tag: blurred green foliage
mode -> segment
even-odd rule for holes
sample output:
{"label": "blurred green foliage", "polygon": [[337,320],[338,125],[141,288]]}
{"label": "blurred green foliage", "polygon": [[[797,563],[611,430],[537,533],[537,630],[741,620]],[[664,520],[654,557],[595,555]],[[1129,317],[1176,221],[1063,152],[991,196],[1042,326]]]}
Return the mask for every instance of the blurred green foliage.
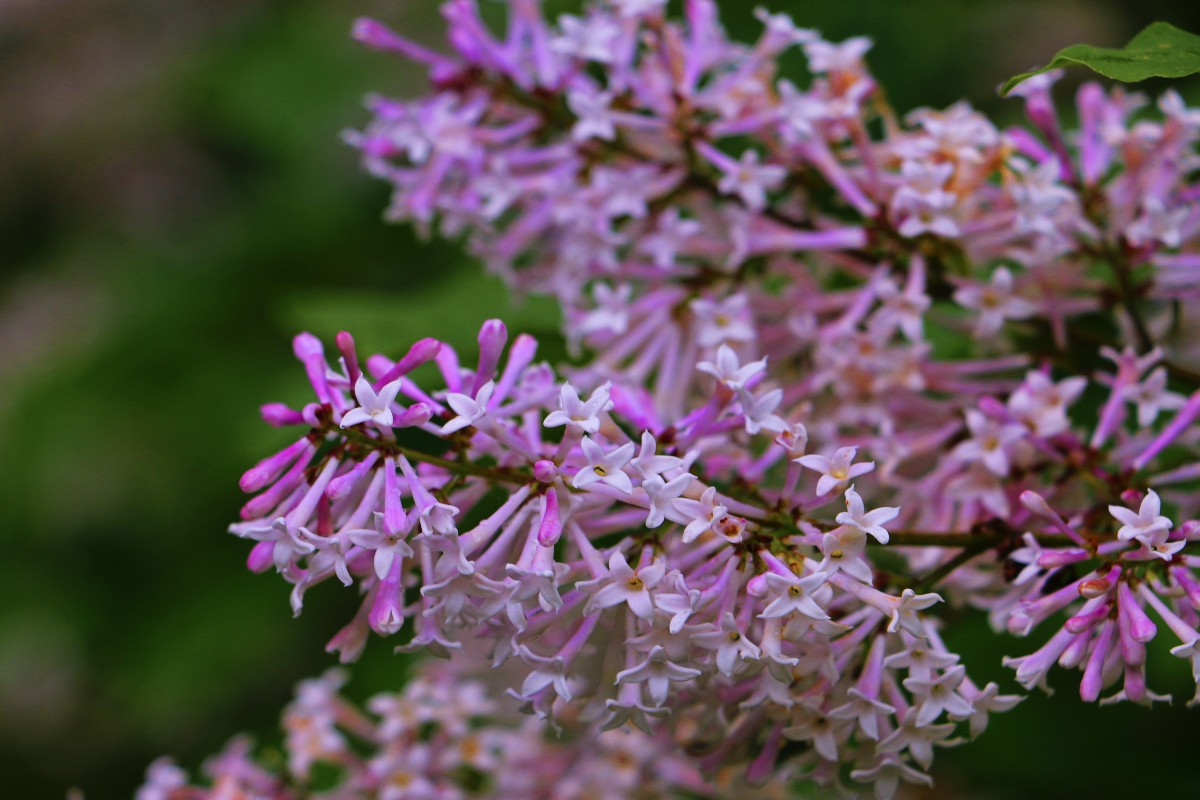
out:
{"label": "blurred green foliage", "polygon": [[[553,305],[536,299],[513,309],[499,285],[451,244],[419,242],[410,230],[379,221],[387,192],[358,172],[353,152],[338,142],[339,130],[365,120],[359,101],[368,90],[411,95],[421,91],[420,74],[384,56],[360,51],[345,36],[353,14],[373,10],[417,38],[435,42],[441,34],[434,4],[279,2],[155,3],[148,0],[96,0],[92,3],[49,3],[22,16],[20,3],[0,15],[0,69],[13,78],[36,66],[44,79],[29,92],[0,92],[1,148],[0,233],[6,258],[0,281],[0,537],[0,797],[57,797],[76,785],[92,800],[130,796],[149,760],[169,752],[191,769],[239,730],[273,742],[279,713],[295,682],[334,663],[321,646],[351,616],[357,598],[335,586],[314,590],[303,618],[291,620],[283,583],[245,571],[246,545],[223,532],[242,501],[235,483],[242,470],[289,437],[260,423],[254,409],[263,402],[305,400],[304,374],[290,356],[290,336],[305,327],[328,339],[342,327],[355,332],[363,349],[397,354],[415,337],[434,335],[470,351],[479,322],[493,315],[545,336],[550,358],[561,354]],[[996,99],[994,86],[1073,40],[1117,44],[1154,17],[1200,31],[1195,4],[916,0],[834,2],[767,3],[836,38],[866,33],[878,42],[869,59],[897,109],[948,104],[964,95],[989,113],[1012,116],[1017,105]],[[1181,709],[1082,708],[1067,680],[1058,696],[1033,696],[1013,713],[996,717],[983,740],[939,758],[937,796],[1105,798],[1181,790],[1200,797],[1200,776],[1179,772],[1195,742],[1195,716]],[[999,657],[1031,646],[992,636],[977,617],[952,634],[975,675],[1013,687]],[[399,684],[407,666],[376,639],[355,671],[352,695]],[[1182,666],[1158,656],[1151,679],[1185,695],[1189,681]],[[758,31],[746,4],[730,1],[723,12],[731,32],[748,39]],[[149,8],[161,24],[147,30],[138,13]]]}

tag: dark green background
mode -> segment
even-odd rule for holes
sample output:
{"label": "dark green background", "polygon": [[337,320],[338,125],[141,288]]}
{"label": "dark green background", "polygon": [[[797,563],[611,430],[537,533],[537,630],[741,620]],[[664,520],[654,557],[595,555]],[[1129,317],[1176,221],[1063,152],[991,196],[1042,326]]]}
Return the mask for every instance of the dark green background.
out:
{"label": "dark green background", "polygon": [[[0,798],[58,797],[75,785],[92,800],[129,797],[151,758],[169,752],[190,768],[239,730],[274,740],[277,716],[295,681],[330,665],[322,644],[353,613],[354,594],[331,586],[313,592],[305,616],[292,620],[281,580],[244,571],[246,545],[223,532],[242,501],[236,483],[241,471],[287,438],[257,421],[259,403],[305,399],[304,373],[290,356],[290,336],[303,328],[327,338],[343,327],[355,331],[362,346],[395,354],[416,336],[437,335],[469,350],[480,320],[502,314],[514,328],[554,334],[554,307],[539,301],[512,310],[500,288],[450,244],[420,244],[409,230],[379,221],[387,190],[360,174],[338,131],[366,121],[359,102],[369,90],[409,96],[422,90],[419,72],[348,42],[349,21],[360,13],[379,15],[418,40],[439,41],[441,24],[432,1],[324,3],[308,0],[14,0],[0,8]],[[1195,3],[870,1],[820,2],[766,3],[835,38],[867,33],[878,42],[869,59],[896,107],[941,106],[964,96],[988,113],[1012,120],[1018,106],[994,96],[997,84],[1077,40],[1116,47],[1153,18],[1200,32]],[[1173,790],[1200,796],[1200,771],[1191,760],[1200,717],[1183,709],[1082,708],[1068,675],[1056,697],[1033,696],[974,745],[939,756],[935,796],[1115,798]],[[953,634],[975,676],[1009,681],[999,656],[1027,651],[1031,643],[993,637],[976,621]],[[351,684],[358,696],[401,682],[406,665],[375,640]],[[1159,652],[1151,661],[1151,685],[1190,695],[1182,664]],[[728,2],[723,18],[743,38],[757,33],[748,3]]]}

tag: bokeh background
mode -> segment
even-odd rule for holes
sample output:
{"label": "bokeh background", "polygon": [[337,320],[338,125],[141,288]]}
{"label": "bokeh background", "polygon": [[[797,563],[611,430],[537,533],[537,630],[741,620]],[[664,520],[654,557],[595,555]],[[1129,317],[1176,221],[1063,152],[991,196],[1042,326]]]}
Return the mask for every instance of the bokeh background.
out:
{"label": "bokeh background", "polygon": [[[327,338],[346,327],[365,348],[397,354],[416,336],[434,335],[470,350],[479,322],[493,315],[554,340],[555,308],[541,301],[512,306],[502,289],[450,244],[419,242],[410,230],[380,221],[387,191],[361,174],[338,133],[367,119],[360,100],[369,90],[407,96],[422,91],[421,74],[389,57],[358,49],[346,36],[355,15],[374,14],[420,41],[440,42],[441,24],[433,0],[322,3],[315,0],[0,0],[0,798],[59,798],[76,786],[91,800],[130,797],[150,759],[169,752],[191,769],[239,730],[276,743],[278,714],[296,681],[332,665],[322,646],[357,604],[350,592],[316,591],[303,618],[292,620],[280,579],[244,571],[245,544],[224,533],[242,501],[235,483],[242,470],[287,438],[257,420],[260,403],[305,398],[304,374],[290,355],[290,336],[303,328]],[[897,109],[949,104],[962,96],[998,119],[1015,120],[1019,108],[995,95],[997,84],[1074,41],[1117,46],[1154,18],[1200,32],[1200,5],[1192,2],[1093,0],[881,0],[784,2],[765,2],[834,38],[867,33],[877,42],[869,60]],[[938,756],[934,796],[1002,798],[1200,796],[1200,710],[1082,707],[1068,675],[1055,697],[1033,696],[1012,713],[996,716],[980,742]],[[999,657],[1031,646],[990,635],[978,620],[954,630],[974,676],[1014,687]],[[376,639],[356,671],[350,693],[360,697],[402,682],[407,665]],[[1186,698],[1191,677],[1162,652],[1153,661],[1152,678]],[[742,39],[757,35],[749,2],[727,0],[723,20]],[[1195,82],[1179,84],[1194,105],[1200,102]]]}

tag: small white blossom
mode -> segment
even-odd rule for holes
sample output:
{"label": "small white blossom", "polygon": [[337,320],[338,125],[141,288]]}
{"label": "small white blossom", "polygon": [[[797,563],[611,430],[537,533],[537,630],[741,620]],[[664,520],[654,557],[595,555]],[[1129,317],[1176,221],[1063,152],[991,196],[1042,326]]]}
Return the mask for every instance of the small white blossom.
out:
{"label": "small white blossom", "polygon": [[1173,523],[1169,518],[1161,515],[1161,502],[1158,494],[1149,488],[1136,513],[1122,506],[1112,505],[1108,507],[1111,515],[1122,524],[1117,533],[1118,540],[1127,541],[1136,539],[1150,549],[1164,543]]}
{"label": "small white blossom", "polygon": [[837,448],[832,458],[816,454],[805,455],[794,460],[797,464],[822,474],[815,489],[818,496],[822,496],[833,491],[838,487],[857,477],[873,471],[875,467],[875,462],[852,463],[858,451],[856,446]]}
{"label": "small white blossom", "polygon": [[837,514],[835,521],[840,524],[850,526],[869,534],[882,544],[886,544],[889,540],[889,534],[883,525],[896,517],[900,509],[896,507],[881,507],[867,512],[861,497],[851,485],[845,492],[845,497],[848,511]]}
{"label": "small white blossom", "polygon": [[456,417],[442,427],[441,432],[447,434],[475,425],[487,415],[487,406],[495,387],[494,381],[489,381],[478,390],[475,397],[460,393],[449,393],[446,397],[446,402],[457,415]]}
{"label": "small white blossom", "polygon": [[704,361],[697,363],[697,370],[713,376],[719,381],[734,390],[743,388],[750,379],[766,370],[766,358],[743,365],[741,365],[735,352],[727,344],[720,344],[714,362]]}
{"label": "small white blossom", "polygon": [[356,382],[354,391],[359,407],[349,410],[343,415],[340,426],[344,428],[366,422],[370,422],[382,428],[389,428],[395,422],[391,406],[400,390],[402,379],[398,378],[380,389],[377,394],[366,377],[360,374]]}
{"label": "small white blossom", "polygon": [[1013,278],[1011,273],[1006,267],[998,267],[993,273],[988,284],[962,286],[953,293],[954,300],[963,307],[977,311],[978,315],[974,332],[976,337],[981,338],[993,335],[1000,331],[1006,319],[1023,319],[1033,316],[1037,311],[1037,307],[1032,303],[1015,295],[1013,291]]}
{"label": "small white blossom", "polygon": [[688,681],[701,675],[700,670],[675,664],[668,659],[665,649],[661,646],[655,646],[644,661],[629,669],[623,670],[616,675],[617,684],[632,683],[646,683],[651,699],[655,705],[661,707],[667,700],[670,682]]}
{"label": "small white blossom", "polygon": [[546,427],[556,427],[564,425],[576,428],[587,434],[595,434],[599,429],[600,423],[599,416],[612,408],[613,404],[610,398],[610,384],[606,383],[594,390],[586,402],[580,400],[577,390],[568,383],[564,383],[560,391],[560,410],[553,412],[547,416],[543,424]]}
{"label": "small white blossom", "polygon": [[572,486],[581,489],[597,482],[602,482],[626,493],[634,491],[630,477],[623,470],[633,457],[635,447],[633,443],[629,442],[607,453],[601,446],[586,436],[581,442],[581,447],[589,463],[578,471],[572,481]]}

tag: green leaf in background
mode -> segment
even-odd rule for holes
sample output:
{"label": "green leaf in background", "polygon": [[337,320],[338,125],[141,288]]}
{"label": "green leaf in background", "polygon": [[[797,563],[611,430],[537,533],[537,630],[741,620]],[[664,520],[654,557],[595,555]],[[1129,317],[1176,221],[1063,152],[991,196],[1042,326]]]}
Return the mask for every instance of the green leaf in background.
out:
{"label": "green leaf in background", "polygon": [[1011,77],[1001,88],[1000,93],[1005,96],[1018,84],[1029,78],[1056,68],[1071,66],[1084,66],[1106,77],[1123,82],[1136,82],[1152,77],[1181,78],[1200,72],[1200,36],[1182,30],[1166,22],[1155,22],[1150,24],[1120,49],[1104,48],[1080,44],[1067,47],[1059,51],[1048,65]]}

